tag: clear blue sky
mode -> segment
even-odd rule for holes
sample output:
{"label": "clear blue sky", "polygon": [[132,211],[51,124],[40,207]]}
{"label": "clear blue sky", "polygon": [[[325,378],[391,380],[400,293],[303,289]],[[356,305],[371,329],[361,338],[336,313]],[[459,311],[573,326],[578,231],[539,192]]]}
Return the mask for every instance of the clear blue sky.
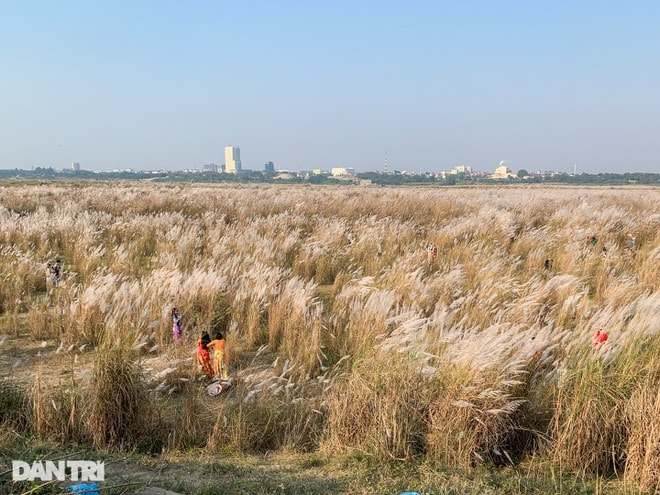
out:
{"label": "clear blue sky", "polygon": [[513,169],[571,171],[575,163],[579,172],[660,172],[660,1],[531,1],[527,0],[405,1],[296,1],[0,0],[0,168],[68,167],[76,160],[85,170],[198,168],[207,163],[224,163],[224,145],[239,145],[244,169],[263,170],[264,162],[273,161],[278,169],[353,167],[358,171],[382,169],[386,151],[390,170],[441,171],[460,164],[492,172],[502,159]]}

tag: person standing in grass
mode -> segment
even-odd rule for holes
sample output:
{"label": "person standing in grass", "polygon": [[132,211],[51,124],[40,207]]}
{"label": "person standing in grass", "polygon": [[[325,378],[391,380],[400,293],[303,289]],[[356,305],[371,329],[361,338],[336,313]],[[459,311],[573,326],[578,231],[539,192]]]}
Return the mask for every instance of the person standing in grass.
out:
{"label": "person standing in grass", "polygon": [[60,281],[62,267],[62,263],[60,259],[57,259],[54,265],[53,266],[53,275],[54,285],[57,286],[59,285]]}
{"label": "person standing in grass", "polygon": [[432,244],[427,247],[427,259],[428,263],[432,263],[436,260],[438,251],[437,246],[433,244]]}
{"label": "person standing in grass", "polygon": [[176,343],[180,339],[182,331],[182,315],[178,311],[176,307],[172,308],[171,316],[173,324],[173,339]]}
{"label": "person standing in grass", "polygon": [[58,286],[60,281],[62,266],[61,260],[57,259],[55,263],[47,262],[46,270],[47,276],[47,286],[49,286],[51,281],[54,286]]}
{"label": "person standing in grass", "polygon": [[635,257],[635,243],[636,239],[632,234],[628,234],[628,240],[624,248],[623,252],[624,256],[629,258],[631,259]]}
{"label": "person standing in grass", "polygon": [[46,284],[47,288],[51,286],[54,282],[53,265],[50,261],[48,261],[46,267]]}
{"label": "person standing in grass", "polygon": [[211,365],[210,353],[209,352],[208,345],[211,341],[210,337],[207,331],[204,330],[202,333],[201,338],[197,340],[197,359],[198,365],[200,365],[203,373],[210,377],[214,377],[213,369]]}
{"label": "person standing in grass", "polygon": [[213,351],[212,365],[213,371],[215,377],[224,380],[228,380],[228,364],[225,349],[225,340],[222,333],[218,331],[215,335],[215,337],[208,345],[209,350]]}

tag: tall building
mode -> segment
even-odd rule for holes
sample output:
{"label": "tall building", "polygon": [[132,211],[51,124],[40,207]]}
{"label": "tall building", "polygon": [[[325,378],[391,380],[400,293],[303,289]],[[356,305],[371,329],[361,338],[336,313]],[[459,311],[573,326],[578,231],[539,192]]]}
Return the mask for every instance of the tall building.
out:
{"label": "tall building", "polygon": [[275,167],[273,162],[271,161],[270,161],[266,163],[264,167],[265,173],[270,174],[274,174],[275,172]]}
{"label": "tall building", "polygon": [[241,171],[240,148],[237,146],[232,146],[230,145],[225,147],[225,173],[237,173]]}
{"label": "tall building", "polygon": [[71,165],[71,170],[75,172],[80,171],[80,163],[76,162],[73,162]]}
{"label": "tall building", "polygon": [[513,175],[509,169],[506,165],[500,165],[500,166],[496,168],[495,173],[491,175],[491,178],[496,179],[506,179],[513,176]]}
{"label": "tall building", "polygon": [[352,168],[340,167],[335,167],[331,168],[331,175],[334,177],[339,177],[353,175],[354,173],[354,169]]}

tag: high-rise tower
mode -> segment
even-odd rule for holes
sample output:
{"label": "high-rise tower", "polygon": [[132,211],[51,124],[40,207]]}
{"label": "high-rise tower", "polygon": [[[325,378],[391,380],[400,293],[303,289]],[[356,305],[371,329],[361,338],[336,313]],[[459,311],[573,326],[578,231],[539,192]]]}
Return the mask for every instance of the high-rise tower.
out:
{"label": "high-rise tower", "polygon": [[225,173],[237,173],[241,171],[240,148],[236,146],[229,145],[225,147]]}

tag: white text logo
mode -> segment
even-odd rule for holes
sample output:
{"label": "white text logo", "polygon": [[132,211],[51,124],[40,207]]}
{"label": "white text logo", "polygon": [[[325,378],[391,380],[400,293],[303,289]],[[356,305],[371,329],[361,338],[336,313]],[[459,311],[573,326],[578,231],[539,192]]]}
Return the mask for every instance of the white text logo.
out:
{"label": "white text logo", "polygon": [[104,461],[75,461],[71,460],[63,461],[35,461],[31,464],[18,460],[12,460],[12,477],[13,481],[36,481],[34,480],[49,481],[56,479],[63,482],[67,477],[73,481],[104,481]]}

